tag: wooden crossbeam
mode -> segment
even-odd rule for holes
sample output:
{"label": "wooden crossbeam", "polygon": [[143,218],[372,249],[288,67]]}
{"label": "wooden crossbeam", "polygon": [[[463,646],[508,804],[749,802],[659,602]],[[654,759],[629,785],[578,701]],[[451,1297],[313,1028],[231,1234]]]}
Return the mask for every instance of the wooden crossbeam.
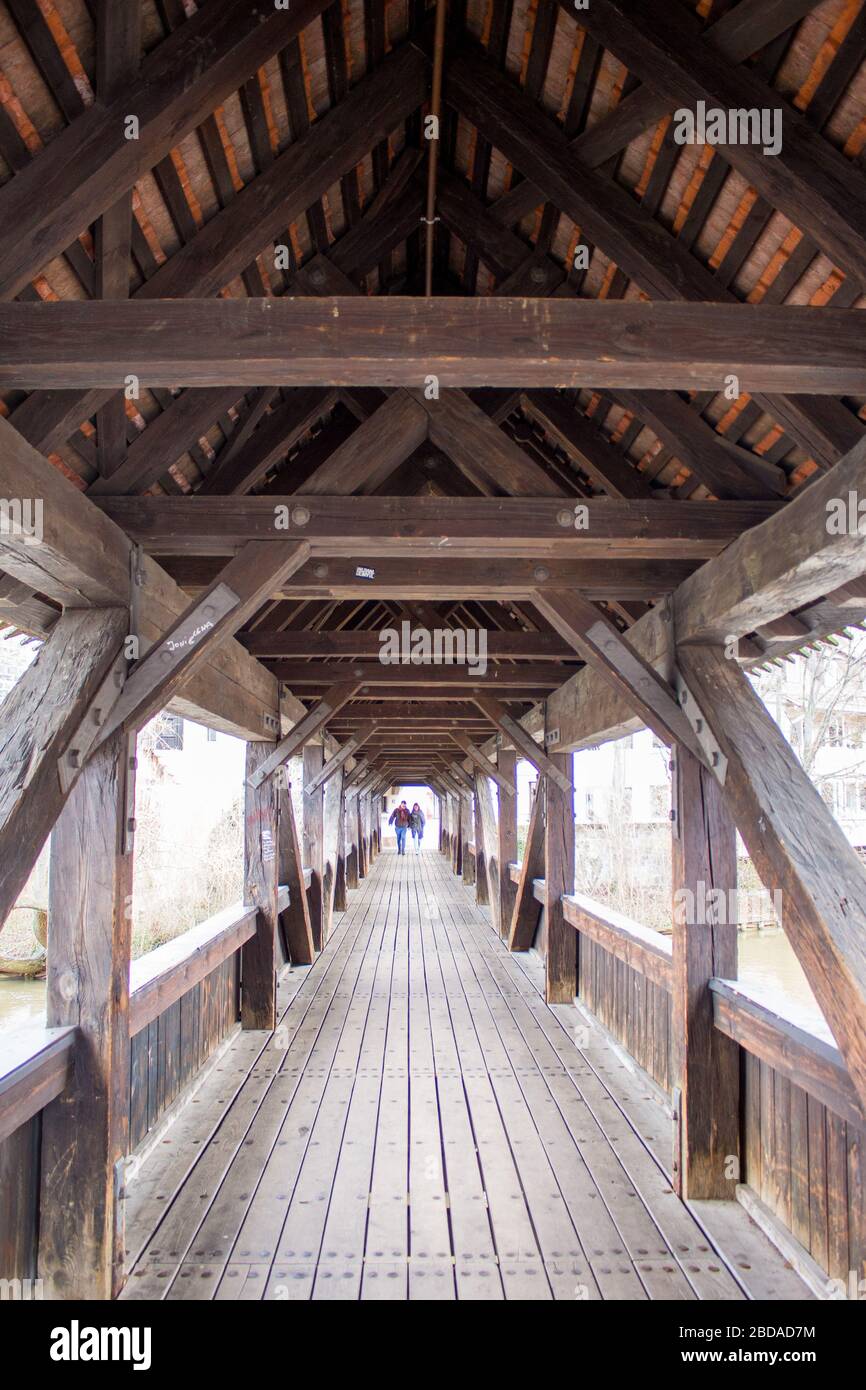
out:
{"label": "wooden crossbeam", "polygon": [[[26,535],[0,534],[0,567],[56,602],[76,608],[90,606],[130,606],[130,540],[99,509],[21,437],[8,422],[0,418],[0,497],[39,499],[42,503],[42,535],[39,544],[29,543]],[[277,682],[233,640],[221,647],[187,683],[177,701],[179,712],[240,736],[256,739],[267,736],[266,718],[272,718],[278,708]],[[181,590],[151,557],[143,557],[144,583],[140,592],[139,622],[144,651],[162,636],[189,606],[189,595]]]}
{"label": "wooden crossbeam", "polygon": [[[542,688],[554,688],[561,683],[562,675],[552,663],[515,663],[487,664],[484,672],[465,665],[409,664],[384,664],[380,662],[354,663],[350,669],[352,675],[365,687],[398,687],[410,690],[415,686],[481,686],[494,688],[538,686]],[[276,661],[273,669],[278,678],[294,689],[328,680],[341,668],[332,663],[310,660],[294,662]]]}
{"label": "wooden crossbeam", "polygon": [[497,784],[509,797],[514,798],[516,793],[512,780],[502,774],[496,765],[492,763],[468,737],[452,730],[451,738],[467,755],[479,770],[494,780]]}
{"label": "wooden crossbeam", "polygon": [[442,388],[476,386],[721,389],[734,374],[742,392],[786,391],[857,395],[866,391],[866,352],[858,310],[823,307],[578,300],[359,298],[244,300],[239,299],[108,302],[16,302],[0,304],[0,387],[24,389],[94,386],[119,388],[131,372],[148,385],[362,385],[374,380],[410,387],[434,375]]}
{"label": "wooden crossbeam", "polygon": [[856,519],[850,517],[850,499],[866,497],[866,440],[787,506],[783,514],[766,520],[749,536],[741,537],[682,586],[673,603],[678,643],[719,641],[740,637],[866,574],[866,547]]}
{"label": "wooden crossbeam", "polygon": [[103,739],[122,727],[129,732],[141,727],[155,712],[164,707],[197,669],[255,613],[275,585],[282,582],[304,563],[310,551],[304,541],[249,542],[224,569],[219,578],[204,595],[194,600],[169,631],[144,657],[130,675],[102,734]]}
{"label": "wooden crossbeam", "polygon": [[740,668],[717,647],[682,647],[678,655],[684,676],[727,761],[725,799],[766,889],[781,892],[782,924],[842,1054],[862,1102],[866,1097],[866,944],[861,926],[866,917],[866,874],[852,846]]}
{"label": "wooden crossbeam", "polygon": [[[240,639],[250,653],[260,658],[330,658],[373,659],[378,657],[382,649],[381,628],[366,630],[283,631],[258,628],[243,635]],[[496,632],[487,630],[486,635],[487,656],[492,660],[506,658],[541,661],[573,658],[573,647],[557,634],[546,632]]]}
{"label": "wooden crossbeam", "polygon": [[[574,589],[593,600],[648,600],[670,593],[699,565],[697,559],[616,560],[606,564],[603,559],[579,560],[549,559],[540,564],[531,560],[502,558],[492,555],[480,560],[438,553],[432,558],[371,556],[369,565],[361,555],[352,560],[340,558],[310,560],[278,593],[291,600],[310,599],[404,600],[408,598],[463,601],[469,593],[477,600],[530,600],[535,589]],[[185,589],[194,591],[212,582],[221,567],[219,558],[172,556],[165,559],[165,568]]]}
{"label": "wooden crossbeam", "polygon": [[438,398],[428,399],[423,392],[417,391],[412,394],[428,413],[431,442],[449,456],[471,482],[484,494],[492,495],[504,491],[513,496],[557,496],[564,492],[533,459],[512,440],[463,392],[445,391]]}
{"label": "wooden crossbeam", "polygon": [[313,709],[309,711],[277,746],[273,753],[251,773],[249,780],[254,788],[271,775],[321,730],[332,716],[355,695],[360,683],[356,680],[346,680],[334,683]]}
{"label": "wooden crossbeam", "polygon": [[[170,553],[181,547],[186,555],[224,553],[251,539],[273,539],[280,507],[286,508],[286,530],[310,542],[314,555],[430,554],[431,546],[471,558],[482,546],[485,553],[542,559],[548,555],[632,559],[656,556],[710,558],[747,530],[781,510],[779,501],[684,502],[667,499],[558,497],[415,497],[315,495],[298,502],[297,494],[217,498],[193,497],[120,497],[101,499],[99,507],[150,553]],[[349,489],[364,485],[360,475],[332,461],[351,465],[355,451],[340,448],[329,463],[330,483]],[[369,420],[394,427],[396,422],[377,412]],[[382,449],[378,427],[371,446]],[[490,450],[479,440],[478,450],[489,458]],[[491,425],[505,443],[508,437]],[[361,430],[347,441],[353,446]],[[499,486],[507,485],[504,471]]]}
{"label": "wooden crossbeam", "polygon": [[346,762],[354,755],[356,751],[368,741],[375,730],[376,726],[375,722],[369,721],[357,730],[326,763],[314,779],[304,787],[305,794],[311,795],[327,782],[338,771],[345,766]]}
{"label": "wooden crossbeam", "polygon": [[83,759],[69,761],[69,775],[60,781],[60,760],[82,733],[89,739],[102,725],[120,691],[124,673],[120,647],[128,631],[129,615],[125,608],[71,610],[60,618],[38,656],[12,689],[0,708],[0,924],[5,922],[79,774]]}
{"label": "wooden crossbeam", "polygon": [[[56,137],[45,150],[3,188],[0,203],[0,295],[16,295],[90,224],[106,211],[187,134],[320,14],[330,0],[300,0],[288,11],[259,12],[244,0],[217,0],[197,12],[142,62],[138,77],[108,105],[97,103]],[[139,139],[127,139],[125,118],[132,112],[139,118]]]}
{"label": "wooden crossbeam", "polygon": [[538,772],[552,779],[562,792],[571,791],[571,782],[560,769],[545,753],[493,696],[477,693],[473,697],[474,701],[495,726],[511,741],[519,753],[535,767]]}
{"label": "wooden crossbeam", "polygon": [[508,950],[513,951],[529,950],[535,937],[541,906],[534,896],[533,887],[534,880],[544,875],[544,783],[539,779],[531,812],[517,890],[508,931]]}
{"label": "wooden crossbeam", "polygon": [[237,448],[229,447],[225,457],[220,455],[212,472],[202,483],[197,496],[236,496],[247,491],[262,479],[268,470],[285,456],[317,420],[327,413],[334,403],[335,392],[308,386],[292,392],[285,401],[277,405],[245,442],[238,441]]}
{"label": "wooden crossbeam", "polygon": [[[854,585],[855,601],[866,569],[862,538],[849,526],[828,528],[829,516],[866,492],[866,445],[861,443],[841,462],[788,505],[782,516],[770,518],[684,581],[671,600],[672,622],[658,608],[647,613],[629,628],[628,643],[669,680],[673,679],[677,645],[734,640],[795,608],[802,612],[839,586]],[[563,746],[575,748],[627,733],[638,727],[633,706],[619,695],[600,673],[588,668],[573,676],[550,700],[555,725],[560,728]],[[830,604],[831,630],[862,617],[865,608],[838,609]]]}
{"label": "wooden crossbeam", "polygon": [[705,756],[691,726],[679,705],[674,690],[595,606],[573,593],[562,592],[536,595],[537,608],[589,663],[630,703],[646,724],[666,743],[681,743],[702,762]]}

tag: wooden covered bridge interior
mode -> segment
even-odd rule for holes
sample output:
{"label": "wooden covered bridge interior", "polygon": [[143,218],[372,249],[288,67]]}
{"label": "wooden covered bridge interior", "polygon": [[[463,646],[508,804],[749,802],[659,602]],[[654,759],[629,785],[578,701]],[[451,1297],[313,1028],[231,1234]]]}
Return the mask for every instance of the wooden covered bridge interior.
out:
{"label": "wooden covered bridge interior", "polygon": [[[448,0],[0,0],[0,622],[43,645],[0,709],[0,924],[52,837],[46,1027],[0,1040],[0,1278],[43,1281],[51,1298],[807,1298],[866,1279],[866,881],[863,866],[748,680],[748,673],[866,620],[866,334],[866,3],[841,0]],[[647,726],[671,749],[673,890],[736,889],[738,830],[766,887],[782,894],[784,925],[837,1046],[767,1011],[737,984],[737,924],[715,909],[659,934],[575,894],[573,753]],[[131,965],[136,732],[165,708],[246,740],[244,901]],[[439,839],[416,858],[393,855],[381,812],[402,786],[429,785],[439,804]],[[515,766],[523,758],[538,774],[530,824],[519,859]],[[303,780],[302,817],[294,816],[287,768]]]}

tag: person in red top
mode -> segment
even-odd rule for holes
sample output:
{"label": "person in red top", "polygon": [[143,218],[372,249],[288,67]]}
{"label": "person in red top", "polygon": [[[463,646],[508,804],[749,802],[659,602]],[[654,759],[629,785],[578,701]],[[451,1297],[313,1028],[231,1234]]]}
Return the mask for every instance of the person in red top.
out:
{"label": "person in red top", "polygon": [[397,851],[399,855],[405,855],[405,846],[406,834],[410,819],[410,813],[406,801],[402,801],[395,809],[389,818],[388,825],[394,824],[397,843]]}

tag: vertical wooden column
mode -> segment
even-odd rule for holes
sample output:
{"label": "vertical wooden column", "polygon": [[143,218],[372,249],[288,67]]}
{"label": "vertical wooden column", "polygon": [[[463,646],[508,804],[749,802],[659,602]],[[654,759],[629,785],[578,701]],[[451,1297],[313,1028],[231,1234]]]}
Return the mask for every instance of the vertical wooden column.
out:
{"label": "vertical wooden column", "polygon": [[688,751],[678,747],[674,760],[675,814],[672,862],[673,914],[672,1076],[679,1095],[679,1124],[674,1156],[675,1189],[691,1199],[734,1198],[739,1174],[739,1046],[714,1028],[710,978],[737,978],[736,888],[737,884],[736,833],[716,778]]}
{"label": "vertical wooden column", "polygon": [[132,854],[124,851],[128,741],[119,733],[109,739],[89,760],[55,826],[51,842],[47,1002],[47,1026],[78,1026],[72,1083],[42,1114],[42,1177],[38,1270],[51,1298],[108,1300],[122,1285],[124,1252],[122,1163],[128,1147],[129,1067],[129,979],[131,934]]}
{"label": "vertical wooden column", "polygon": [[464,818],[464,799],[461,795],[455,799],[455,831],[452,849],[452,870],[457,875],[462,875],[463,864]]}
{"label": "vertical wooden column", "polygon": [[[303,794],[303,835],[304,863],[312,872],[308,896],[310,917],[316,951],[323,949],[323,932],[324,830],[324,787],[320,787],[311,795]],[[317,775],[324,765],[324,749],[322,744],[306,744],[303,750],[303,776],[305,788]]]}
{"label": "vertical wooden column", "polygon": [[367,835],[368,812],[367,812],[369,797],[365,792],[358,796],[358,839],[359,861],[359,876],[364,879],[369,871],[369,845]]}
{"label": "vertical wooden column", "polygon": [[500,895],[501,867],[499,859],[497,818],[493,792],[493,783],[482,771],[475,776],[475,800],[480,812],[476,827],[480,823],[484,847],[484,862],[487,884],[487,892],[486,901],[490,907],[493,924],[497,932],[501,931],[500,914]]}
{"label": "vertical wooden column", "polygon": [[[575,841],[573,791],[567,793],[549,776],[544,779],[546,795],[544,852],[546,891],[546,998],[549,1003],[572,1003],[577,991],[577,932],[564,918],[561,900],[563,895],[574,892],[575,858]],[[573,754],[548,754],[551,762],[573,783]]]}
{"label": "vertical wooden column", "polygon": [[[334,912],[344,913],[348,907],[347,888],[347,861],[348,857],[345,796],[341,788],[339,803],[338,837],[334,897]],[[342,783],[342,772],[340,778]]]}
{"label": "vertical wooden column", "polygon": [[282,917],[290,959],[293,964],[311,964],[315,954],[304,876],[300,841],[295,821],[291,790],[281,771],[274,777],[279,783],[279,882],[289,888],[289,905]]}
{"label": "vertical wooden column", "polygon": [[[342,818],[342,795],[343,773],[342,767],[324,786],[323,829],[323,943],[327,941],[331,931],[336,902],[336,897],[340,858],[343,851],[341,822]],[[345,910],[345,882],[343,879],[343,907],[338,910]]]}
{"label": "vertical wooden column", "polygon": [[480,906],[489,904],[489,898],[486,862],[486,851],[478,787],[478,776],[475,780],[476,791],[473,800],[473,836],[476,848],[475,882],[476,894],[476,904]]}
{"label": "vertical wooden column", "polygon": [[[474,796],[467,794],[464,800],[464,809],[463,813],[465,828],[463,863],[463,881],[468,887],[475,884],[477,847],[474,840]],[[476,854],[469,853],[467,846],[470,837],[472,838]]]}
{"label": "vertical wooden column", "polygon": [[358,829],[357,794],[354,790],[350,790],[345,796],[345,877],[347,890],[357,888],[359,884]]}
{"label": "vertical wooden column", "polygon": [[244,1029],[273,1029],[276,1025],[277,930],[279,871],[278,789],[276,776],[268,777],[257,787],[252,787],[248,779],[274,751],[276,743],[269,741],[247,743],[246,765],[244,833],[244,902],[258,907],[256,933],[243,947],[241,954],[241,1024]]}
{"label": "vertical wooden column", "polygon": [[497,768],[504,777],[508,778],[515,791],[515,796],[509,796],[502,788],[498,788],[498,851],[500,907],[500,931],[503,937],[508,937],[516,895],[516,887],[511,878],[509,865],[518,861],[518,842],[516,778],[517,755],[515,750],[499,747],[497,751]]}

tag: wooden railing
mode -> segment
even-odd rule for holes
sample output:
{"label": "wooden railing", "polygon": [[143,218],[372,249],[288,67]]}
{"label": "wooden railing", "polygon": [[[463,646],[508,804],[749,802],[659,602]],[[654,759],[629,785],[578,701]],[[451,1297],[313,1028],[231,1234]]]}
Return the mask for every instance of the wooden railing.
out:
{"label": "wooden railing", "polygon": [[[129,1089],[130,1149],[135,1148],[215,1049],[238,1024],[239,950],[255,931],[256,909],[238,902],[133,962],[130,973],[130,1062]],[[0,1278],[35,1277],[39,1206],[41,1147],[41,1112],[66,1089],[71,1079],[78,1030],[73,1027],[48,1029],[30,1025],[3,1033],[0,1042],[0,1188],[9,1198],[0,1207]],[[280,913],[289,906],[289,889],[282,887],[278,899]],[[304,869],[305,888],[310,886],[311,870]]]}
{"label": "wooden railing", "polygon": [[[866,1247],[866,1212],[860,1195],[866,1182],[866,1115],[837,1047],[780,1014],[734,980],[711,979],[715,1027],[738,1044],[742,1053],[740,1193],[747,1203],[757,1197],[756,1215],[768,1208],[831,1278],[847,1281]],[[584,895],[572,894],[562,898],[564,918],[579,932],[578,998],[669,1095],[674,1083],[671,1062],[673,940]],[[533,880],[532,897],[544,907],[548,901],[544,879]],[[512,882],[519,883],[520,865],[507,865]],[[535,942],[543,950],[543,927]]]}
{"label": "wooden railing", "polygon": [[65,1089],[69,1079],[76,1033],[76,1028],[45,1028],[30,1024],[3,1034],[0,1068],[0,1143],[17,1129],[28,1122]]}

